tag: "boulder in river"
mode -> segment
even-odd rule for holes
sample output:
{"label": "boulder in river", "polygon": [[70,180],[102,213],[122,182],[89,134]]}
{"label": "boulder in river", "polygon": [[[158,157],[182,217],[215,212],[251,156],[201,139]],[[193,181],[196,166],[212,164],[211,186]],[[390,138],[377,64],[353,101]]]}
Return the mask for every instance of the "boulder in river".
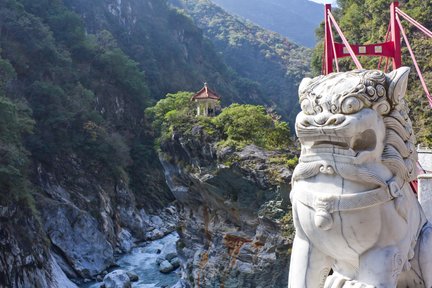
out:
{"label": "boulder in river", "polygon": [[177,253],[175,252],[170,252],[166,254],[165,257],[166,260],[171,261],[172,259],[177,257]]}
{"label": "boulder in river", "polygon": [[134,273],[129,271],[128,273],[127,271],[127,274],[131,282],[137,282],[139,279],[138,275]]}
{"label": "boulder in river", "polygon": [[116,270],[109,273],[104,277],[103,282],[106,288],[131,288],[131,281],[130,279],[127,271],[119,269],[120,270]]}
{"label": "boulder in river", "polygon": [[163,273],[169,273],[175,269],[174,267],[169,261],[165,260],[161,262],[159,266],[159,271]]}
{"label": "boulder in river", "polygon": [[169,261],[170,263],[174,268],[175,269],[176,269],[181,266],[179,265],[181,264],[179,258],[177,257],[175,257]]}

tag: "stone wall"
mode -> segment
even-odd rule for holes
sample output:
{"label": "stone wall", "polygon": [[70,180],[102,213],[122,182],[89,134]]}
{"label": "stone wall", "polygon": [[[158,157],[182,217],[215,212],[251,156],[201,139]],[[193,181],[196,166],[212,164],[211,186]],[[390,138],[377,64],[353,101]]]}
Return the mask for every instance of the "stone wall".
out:
{"label": "stone wall", "polygon": [[423,169],[427,171],[432,171],[432,149],[430,148],[418,147],[417,151],[418,153],[418,160]]}

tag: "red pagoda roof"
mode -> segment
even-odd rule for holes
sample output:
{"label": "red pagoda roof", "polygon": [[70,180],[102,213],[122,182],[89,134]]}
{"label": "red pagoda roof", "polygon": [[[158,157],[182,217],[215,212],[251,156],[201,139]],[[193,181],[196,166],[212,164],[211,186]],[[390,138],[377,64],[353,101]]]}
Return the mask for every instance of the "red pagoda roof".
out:
{"label": "red pagoda roof", "polygon": [[191,100],[202,99],[211,99],[218,100],[221,98],[215,92],[211,90],[207,87],[207,83],[205,83],[203,88],[194,95],[191,99]]}

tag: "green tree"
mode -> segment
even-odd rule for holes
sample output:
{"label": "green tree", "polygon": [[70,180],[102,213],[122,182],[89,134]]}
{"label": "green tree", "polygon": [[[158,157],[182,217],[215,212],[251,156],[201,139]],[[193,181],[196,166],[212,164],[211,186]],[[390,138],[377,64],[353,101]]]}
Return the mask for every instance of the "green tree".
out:
{"label": "green tree", "polygon": [[23,144],[23,136],[31,132],[33,127],[34,122],[31,118],[31,111],[24,103],[15,102],[6,97],[7,88],[11,81],[15,80],[16,74],[13,68],[9,62],[0,58],[0,73],[1,77],[0,84],[0,192],[0,204],[7,206],[10,202],[24,200],[28,202],[32,202],[32,198],[29,192],[27,176],[28,153]]}
{"label": "green tree", "polygon": [[151,118],[155,129],[161,131],[161,133],[156,146],[160,145],[172,138],[173,133],[178,133],[183,136],[188,137],[195,137],[190,134],[194,126],[198,126],[203,127],[208,136],[212,137],[211,139],[218,142],[220,146],[232,146],[238,148],[244,147],[245,145],[252,144],[268,149],[287,149],[291,143],[290,136],[290,131],[287,123],[279,120],[280,116],[268,113],[263,106],[259,106],[247,104],[233,104],[228,107],[223,109],[220,114],[214,117],[195,116],[195,103],[190,100],[194,93],[188,92],[180,92],[173,94],[167,94],[166,98],[162,99],[154,106],[146,110],[146,114]]}
{"label": "green tree", "polygon": [[290,131],[286,122],[281,122],[277,119],[273,119],[272,115],[268,114],[263,106],[233,104],[226,108],[216,117],[212,121],[222,133],[223,140],[222,145],[244,146],[250,144],[252,144],[269,149],[286,149],[290,143]]}
{"label": "green tree", "polygon": [[152,120],[154,129],[161,132],[161,140],[169,138],[174,131],[185,132],[190,128],[195,121],[194,119],[195,112],[194,108],[195,106],[191,99],[191,97],[195,94],[191,92],[178,92],[174,94],[168,93],[165,98],[158,101],[155,106],[146,109],[146,113]]}

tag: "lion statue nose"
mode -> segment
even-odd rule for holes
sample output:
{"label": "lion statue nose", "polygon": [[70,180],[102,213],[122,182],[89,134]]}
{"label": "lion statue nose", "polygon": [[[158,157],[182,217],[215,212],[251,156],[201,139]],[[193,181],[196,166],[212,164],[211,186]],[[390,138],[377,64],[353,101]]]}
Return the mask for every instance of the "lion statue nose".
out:
{"label": "lion statue nose", "polygon": [[314,116],[313,121],[314,119],[315,124],[320,126],[329,125],[337,125],[345,121],[345,116],[343,115],[335,115],[328,112],[323,112]]}
{"label": "lion statue nose", "polygon": [[332,115],[332,114],[327,112],[323,112],[314,116],[314,122],[318,125],[324,125],[329,119]]}

